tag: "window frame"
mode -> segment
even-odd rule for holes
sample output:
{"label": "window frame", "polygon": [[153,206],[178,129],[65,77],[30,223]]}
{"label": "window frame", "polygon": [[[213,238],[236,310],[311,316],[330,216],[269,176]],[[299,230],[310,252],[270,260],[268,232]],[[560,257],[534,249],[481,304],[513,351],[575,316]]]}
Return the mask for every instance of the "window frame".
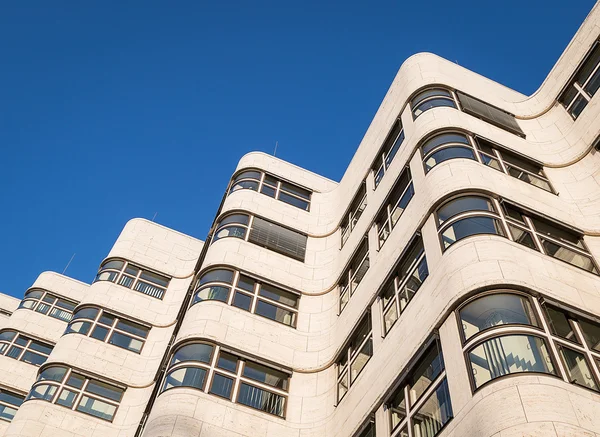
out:
{"label": "window frame", "polygon": [[[397,154],[405,139],[405,135],[400,113],[395,120],[380,148],[378,155],[371,166],[371,170],[373,177],[375,190],[377,188],[385,176],[389,167]],[[381,171],[381,175],[379,178],[378,176]],[[399,132],[395,133],[396,129]]]}
{"label": "window frame", "polygon": [[[299,312],[298,308],[301,296],[300,293],[280,286],[272,284],[244,271],[228,266],[216,266],[202,272],[197,277],[192,297],[189,308],[196,304],[206,301],[210,301],[221,302],[225,304],[236,308],[243,309],[233,305],[235,293],[239,292],[251,298],[250,308],[248,312],[280,324],[286,326],[296,329]],[[265,316],[256,312],[256,307],[260,301],[281,308],[294,314],[291,325],[283,322]],[[296,306],[294,307],[276,301],[264,296],[260,295],[263,285],[273,287],[285,292],[296,296]],[[201,291],[212,286],[224,287],[228,289],[228,296],[226,302],[216,299],[212,299],[196,300],[196,295]],[[216,270],[227,270],[232,272],[232,283],[216,280],[200,283],[202,278],[207,274]],[[255,281],[253,293],[239,286],[239,281],[241,276],[247,276]]]}
{"label": "window frame", "polygon": [[[461,109],[458,103],[458,99],[456,95],[455,90],[443,85],[436,84],[436,85],[427,86],[418,90],[410,97],[409,102],[410,109],[413,121],[429,110],[439,107],[447,107],[459,110],[460,111]],[[415,110],[419,108],[423,104],[437,99],[444,100],[452,103],[455,106],[437,105],[421,111],[419,114],[415,114]],[[450,95],[442,94],[434,94],[420,99],[415,102],[415,99],[423,93],[427,91],[434,91],[437,90],[442,90]]]}
{"label": "window frame", "polygon": [[[61,296],[41,288],[30,288],[25,293],[17,309],[27,309],[63,322],[69,323],[72,318],[75,307],[80,303],[78,302]],[[70,314],[71,317],[67,320],[52,315],[52,311],[56,309],[65,313]],[[62,301],[74,306],[72,311],[58,305],[59,301]],[[30,297],[26,296],[36,291],[42,293],[41,298]],[[36,310],[40,307],[45,304],[48,308],[46,312]],[[49,303],[43,300],[48,296],[54,299],[53,303]],[[28,307],[24,306],[25,303],[30,301],[34,302],[33,307]]]}
{"label": "window frame", "polygon": [[[335,362],[336,374],[336,403],[336,408],[344,398],[363,371],[374,354],[373,345],[373,331],[371,314],[368,310],[362,317],[360,321],[356,326],[344,344]],[[352,365],[358,358],[363,348],[371,341],[371,354],[367,360],[354,378],[352,378]],[[361,333],[364,324],[369,328],[364,338],[356,347],[352,347],[357,335]],[[339,392],[340,384],[345,378],[347,385],[346,391],[341,397]]]}
{"label": "window frame", "polygon": [[[4,340],[0,341],[0,356],[4,356],[7,358],[13,359],[20,362],[38,367],[41,367],[47,360],[55,345],[53,343],[46,340],[40,340],[28,334],[25,334],[15,329],[1,329],[0,334],[7,332],[14,332],[15,334],[11,340],[9,341]],[[46,358],[42,363],[38,364],[30,363],[22,359],[27,352],[44,357]],[[33,342],[38,343],[47,348],[52,349],[47,354],[41,351],[29,348]],[[7,355],[8,353],[13,347],[22,349],[19,353],[17,357],[12,357]],[[26,344],[17,344],[17,338],[22,338],[26,340]],[[2,345],[6,345],[6,349],[2,350]]]}
{"label": "window frame", "polygon": [[[169,363],[160,382],[160,390],[158,396],[172,389],[183,388],[198,390],[204,393],[228,400],[233,403],[241,405],[285,420],[287,411],[292,373],[282,368],[276,368],[272,365],[247,357],[233,350],[211,341],[193,339],[179,344],[171,350]],[[283,407],[281,415],[258,409],[243,403],[239,402],[240,388],[243,383],[283,398]],[[284,390],[248,377],[244,375],[246,361],[287,375],[286,384],[287,388]],[[171,373],[184,368],[197,368],[202,369],[206,372],[201,388],[181,385],[165,388],[166,380]],[[198,343],[213,346],[209,363],[195,360],[187,360],[172,364],[173,357],[177,351],[188,345]],[[211,392],[215,374],[228,378],[233,380],[229,399]],[[218,362],[222,352],[237,358],[235,373],[230,370],[218,367]]]}
{"label": "window frame", "polygon": [[[346,211],[338,227],[340,228],[340,236],[341,244],[340,249],[343,248],[364,212],[368,204],[368,200],[366,183],[366,179],[364,179],[354,196],[350,205]],[[360,195],[364,190],[364,194]]]}
{"label": "window frame", "polygon": [[[338,281],[339,298],[338,299],[338,316],[341,314],[360,285],[370,267],[370,262],[368,235],[365,235],[353,253],[350,259]],[[358,282],[354,286],[354,280],[365,264],[366,263],[366,269]],[[343,296],[347,296],[346,303],[342,305],[343,299],[342,301]],[[360,255],[363,249],[365,249],[365,253],[359,258],[356,258]],[[356,262],[357,259],[361,261]]]}
{"label": "window frame", "polygon": [[[19,405],[13,404],[7,401],[0,400],[0,406],[7,407],[16,410],[15,413],[16,414],[21,406],[25,399],[26,395],[21,392],[5,386],[0,386],[0,393],[6,393],[11,396],[21,398],[21,402]],[[14,419],[14,414],[10,420],[0,416],[0,420],[4,421],[8,423],[12,422],[12,419]]]}
{"label": "window frame", "polygon": [[[141,265],[122,258],[114,257],[104,259],[93,282],[91,283],[102,282],[109,282],[123,287],[139,293],[156,299],[163,300],[172,279],[172,277],[145,267]],[[144,272],[160,276],[166,280],[167,284],[166,286],[159,285],[148,280],[141,278],[141,276]],[[135,287],[141,283],[158,290],[159,294],[155,296],[155,295],[139,290]],[[103,268],[104,265],[114,261],[119,261],[124,263],[120,270],[113,268]],[[99,279],[100,274],[107,272],[117,273],[113,280],[107,279]],[[130,265],[138,271],[135,277],[132,274],[125,272]],[[121,282],[124,277],[132,280],[130,287]]]}
{"label": "window frame", "polygon": [[[378,248],[381,249],[391,234],[396,225],[404,213],[404,210],[407,208],[415,194],[414,186],[411,172],[409,167],[407,165],[400,174],[393,187],[383,203],[383,206],[375,217],[374,225],[377,233],[378,243]],[[399,188],[403,178],[407,174],[408,181],[405,188],[402,191],[393,205],[391,205],[390,200]],[[411,193],[406,201],[405,206],[394,221],[393,214],[409,193]],[[382,222],[380,219],[382,215],[386,217]],[[381,236],[385,234],[385,238]]]}

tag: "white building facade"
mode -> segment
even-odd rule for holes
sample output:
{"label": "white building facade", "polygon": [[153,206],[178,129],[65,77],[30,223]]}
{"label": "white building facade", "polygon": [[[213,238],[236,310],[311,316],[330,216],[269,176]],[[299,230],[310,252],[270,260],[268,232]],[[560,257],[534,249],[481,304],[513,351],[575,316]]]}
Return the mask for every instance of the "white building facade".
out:
{"label": "white building facade", "polygon": [[404,62],[339,184],[263,153],[249,153],[241,159],[205,242],[139,218],[128,222],[90,285],[55,273],[43,272],[20,301],[0,294],[0,436],[121,437],[435,437],[600,436],[600,102],[595,95],[600,85],[600,4],[596,5],[537,92],[527,97],[432,54],[417,54]]}

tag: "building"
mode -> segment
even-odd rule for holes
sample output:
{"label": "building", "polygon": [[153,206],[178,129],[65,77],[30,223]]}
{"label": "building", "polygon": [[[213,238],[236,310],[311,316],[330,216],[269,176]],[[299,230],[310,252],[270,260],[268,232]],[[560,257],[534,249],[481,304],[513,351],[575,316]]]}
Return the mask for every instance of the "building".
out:
{"label": "building", "polygon": [[205,243],[143,219],[130,220],[89,285],[52,272],[42,273],[20,301],[0,295],[0,436],[123,437],[346,437],[387,436],[434,437],[599,436],[600,428],[600,154],[597,149],[600,126],[600,101],[594,96],[600,84],[600,5],[596,5],[538,91],[529,98],[431,54],[417,54],[403,63],[340,184],[259,152],[242,157]]}

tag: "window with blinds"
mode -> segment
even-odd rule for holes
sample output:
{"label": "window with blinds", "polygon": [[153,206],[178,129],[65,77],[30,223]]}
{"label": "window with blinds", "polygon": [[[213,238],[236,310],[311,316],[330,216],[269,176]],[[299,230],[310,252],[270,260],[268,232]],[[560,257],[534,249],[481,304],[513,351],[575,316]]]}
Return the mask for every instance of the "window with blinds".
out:
{"label": "window with blinds", "polygon": [[253,243],[266,248],[301,261],[305,259],[307,236],[258,217],[254,217],[252,223],[248,240]]}
{"label": "window with blinds", "polygon": [[460,103],[464,112],[481,119],[503,129],[520,136],[525,137],[525,134],[519,126],[515,118],[512,114],[490,105],[482,101],[458,91],[456,93]]}

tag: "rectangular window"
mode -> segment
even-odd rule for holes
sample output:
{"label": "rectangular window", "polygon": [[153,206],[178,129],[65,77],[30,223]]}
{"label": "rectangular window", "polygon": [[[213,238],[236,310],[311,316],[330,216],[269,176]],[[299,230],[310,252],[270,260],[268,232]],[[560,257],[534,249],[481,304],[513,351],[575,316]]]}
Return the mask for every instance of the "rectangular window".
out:
{"label": "rectangular window", "polygon": [[109,281],[134,290],[155,298],[162,299],[170,282],[170,278],[148,270],[124,260],[111,259],[104,262],[101,266],[93,282],[104,281]]}
{"label": "rectangular window", "polygon": [[0,388],[0,419],[10,422],[14,417],[18,409],[23,402],[25,397],[21,395],[2,388]]}
{"label": "rectangular window", "polygon": [[367,313],[357,327],[337,361],[338,380],[337,385],[337,399],[339,403],[345,395],[350,387],[355,381],[372,356],[373,352],[371,318],[370,313]]}
{"label": "rectangular window", "polygon": [[600,63],[600,44],[596,41],[592,48],[584,60],[578,68],[567,86],[558,98],[558,100],[566,109],[571,116],[576,119],[587,105],[598,89],[600,85],[600,73],[599,69]]}
{"label": "rectangular window", "polygon": [[47,359],[53,348],[52,344],[35,340],[16,331],[10,330],[5,330],[0,332],[0,355],[4,355],[11,358],[37,366],[41,366]]}
{"label": "rectangular window", "polygon": [[74,370],[63,366],[52,366],[45,369],[41,372],[26,399],[40,399],[108,421],[112,421],[126,389],[100,381],[78,373]]}
{"label": "rectangular window", "polygon": [[348,210],[345,214],[340,224],[341,234],[341,246],[343,247],[365,209],[367,205],[366,182],[363,181]]}
{"label": "rectangular window", "polygon": [[371,168],[374,174],[375,183],[375,187],[377,187],[385,174],[393,159],[400,147],[404,139],[404,133],[400,117],[394,123],[383,144],[380,151]]}
{"label": "rectangular window", "polygon": [[376,223],[378,235],[379,247],[382,247],[410,201],[414,195],[414,189],[409,168],[407,166],[400,176],[384,204],[385,205],[376,218]]}
{"label": "rectangular window", "polygon": [[428,276],[428,267],[422,240],[421,236],[415,236],[400,259],[391,278],[386,283],[380,296],[382,307],[384,334],[387,334],[418,290]]}
{"label": "rectangular window", "polygon": [[350,298],[354,293],[368,270],[370,265],[368,249],[368,239],[366,235],[362,242],[354,254],[350,263],[346,269],[339,282],[340,298],[340,313],[345,308]]}
{"label": "rectangular window", "polygon": [[67,322],[71,320],[74,308],[76,307],[77,303],[60,297],[41,289],[33,289],[27,291],[18,308],[26,308],[51,317]]}
{"label": "rectangular window", "polygon": [[522,137],[526,136],[516,121],[515,116],[505,111],[495,107],[487,103],[475,98],[460,91],[456,91],[457,95],[463,111],[475,117]]}
{"label": "rectangular window", "polygon": [[438,434],[445,425],[452,419],[453,415],[450,397],[448,389],[441,348],[438,342],[434,340],[414,367],[408,374],[387,403],[392,431],[390,435],[401,436],[408,436],[410,427],[414,436],[433,437]]}
{"label": "rectangular window", "polygon": [[250,228],[248,241],[303,262],[305,257],[307,240],[307,236],[296,231],[287,228],[272,222],[255,216],[252,221]]}

